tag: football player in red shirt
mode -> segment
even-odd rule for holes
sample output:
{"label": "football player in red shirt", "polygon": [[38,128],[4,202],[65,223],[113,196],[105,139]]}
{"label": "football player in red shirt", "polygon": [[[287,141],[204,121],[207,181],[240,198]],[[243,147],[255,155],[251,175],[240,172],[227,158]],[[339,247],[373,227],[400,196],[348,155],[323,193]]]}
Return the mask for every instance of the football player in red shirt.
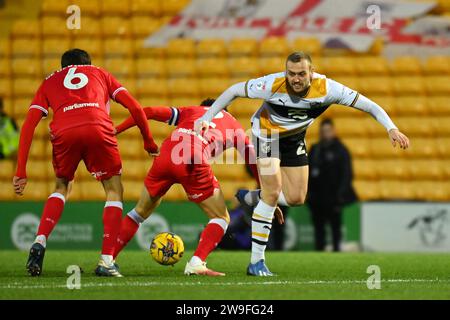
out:
{"label": "football player in red shirt", "polygon": [[79,49],[72,49],[63,54],[61,60],[62,69],[52,74],[43,81],[32,102],[21,132],[16,173],[13,179],[13,186],[16,194],[22,195],[27,182],[26,164],[35,128],[41,119],[47,116],[50,108],[53,112],[53,120],[50,125],[51,141],[53,148],[53,165],[56,177],[56,188],[46,201],[35,241],[31,248],[26,268],[33,277],[41,274],[47,239],[61,216],[67,195],[69,185],[81,159],[85,164],[87,169],[96,179],[102,183],[106,194],[106,202],[103,213],[104,232],[101,259],[94,273],[101,276],[121,276],[114,264],[113,257],[114,248],[121,225],[123,188],[120,177],[122,166],[113,124],[109,115],[110,110],[109,100],[113,99],[127,108],[139,127],[144,140],[144,149],[151,154],[156,154],[159,150],[152,138],[144,112],[139,104],[117,80],[105,70],[92,65],[89,53]]}
{"label": "football player in red shirt", "polygon": [[[210,220],[203,231],[197,248],[194,255],[186,265],[185,274],[193,274],[215,276],[221,276],[225,274],[208,269],[205,262],[206,258],[222,239],[229,223],[229,217],[224,198],[217,180],[208,161],[213,157],[221,154],[224,150],[234,147],[245,159],[246,163],[250,165],[255,177],[258,177],[255,164],[255,155],[253,147],[239,122],[225,110],[220,113],[213,119],[213,129],[203,136],[195,133],[194,129],[194,122],[199,116],[203,115],[214,100],[209,99],[202,102],[202,106],[178,107],[150,107],[144,108],[147,118],[167,123],[176,127],[169,137],[162,143],[159,156],[155,159],[151,168],[148,173],[144,183],[145,187],[137,204],[123,219],[114,257],[115,258],[131,239],[137,231],[141,223],[150,216],[154,209],[159,205],[161,198],[174,183],[181,183],[190,201],[197,203]],[[134,120],[130,117],[116,128],[118,134],[135,125]],[[276,217],[283,219],[278,211]]]}

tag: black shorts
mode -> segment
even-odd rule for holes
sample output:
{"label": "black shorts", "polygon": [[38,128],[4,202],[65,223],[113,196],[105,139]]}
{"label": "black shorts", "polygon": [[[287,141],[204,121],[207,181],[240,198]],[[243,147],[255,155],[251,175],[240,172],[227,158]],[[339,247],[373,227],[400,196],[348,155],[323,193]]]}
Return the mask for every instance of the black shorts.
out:
{"label": "black shorts", "polygon": [[305,137],[306,132],[294,135],[270,142],[264,140],[254,136],[254,144],[256,151],[257,159],[271,157],[280,159],[281,163],[280,164],[281,167],[291,167],[304,166],[308,165],[308,157],[306,148]]}

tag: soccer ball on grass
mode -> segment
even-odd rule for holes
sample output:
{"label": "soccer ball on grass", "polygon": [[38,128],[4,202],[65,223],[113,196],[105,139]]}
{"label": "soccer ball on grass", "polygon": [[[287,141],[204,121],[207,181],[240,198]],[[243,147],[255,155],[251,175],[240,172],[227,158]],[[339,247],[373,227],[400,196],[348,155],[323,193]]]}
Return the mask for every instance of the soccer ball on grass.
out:
{"label": "soccer ball on grass", "polygon": [[162,265],[173,265],[179,261],[182,257],[184,253],[184,244],[181,238],[177,235],[173,233],[167,232],[163,232],[156,235],[153,239],[151,243],[150,250],[151,255],[155,261]]}

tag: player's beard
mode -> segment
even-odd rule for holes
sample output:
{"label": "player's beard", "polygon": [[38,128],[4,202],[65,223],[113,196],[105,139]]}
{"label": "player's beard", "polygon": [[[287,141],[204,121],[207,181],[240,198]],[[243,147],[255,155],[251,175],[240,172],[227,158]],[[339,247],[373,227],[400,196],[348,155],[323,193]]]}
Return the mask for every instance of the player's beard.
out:
{"label": "player's beard", "polygon": [[297,95],[304,95],[308,91],[311,84],[311,83],[310,79],[306,79],[303,81],[301,81],[297,83],[301,85],[297,87],[292,83],[288,82],[290,89],[290,91]]}

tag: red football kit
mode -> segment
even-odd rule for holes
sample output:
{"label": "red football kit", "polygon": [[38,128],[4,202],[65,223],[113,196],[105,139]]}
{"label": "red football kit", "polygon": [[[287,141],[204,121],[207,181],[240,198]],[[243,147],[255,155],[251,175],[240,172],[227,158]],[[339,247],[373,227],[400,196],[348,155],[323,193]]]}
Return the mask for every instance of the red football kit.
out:
{"label": "red football kit", "polygon": [[[160,155],[156,157],[151,168],[148,173],[144,183],[151,197],[162,197],[174,183],[178,183],[182,185],[190,200],[194,202],[201,202],[213,195],[215,189],[219,188],[219,184],[213,172],[208,160],[215,156],[219,156],[224,150],[235,147],[249,165],[254,175],[258,178],[255,162],[254,148],[242,127],[236,119],[226,111],[220,112],[213,120],[210,130],[200,135],[194,131],[194,122],[205,113],[209,107],[195,106],[177,108],[169,107],[152,107],[144,108],[147,118],[167,123],[177,127],[162,144],[160,150]],[[117,127],[117,134],[134,125],[133,119],[129,117]]]}
{"label": "red football kit", "polygon": [[157,150],[157,146],[153,142],[143,110],[137,102],[115,78],[106,71],[98,67],[90,65],[67,66],[44,79],[32,102],[21,135],[17,171],[16,175],[22,178],[26,177],[26,163],[34,129],[42,116],[47,116],[51,107],[53,111],[53,119],[50,125],[51,137],[53,148],[53,165],[57,177],[72,180],[78,164],[82,159],[90,173],[99,180],[104,180],[121,173],[121,161],[112,121],[109,115],[110,111],[109,99],[113,99],[125,106],[136,120],[144,139],[144,146],[147,151],[153,152]]}

